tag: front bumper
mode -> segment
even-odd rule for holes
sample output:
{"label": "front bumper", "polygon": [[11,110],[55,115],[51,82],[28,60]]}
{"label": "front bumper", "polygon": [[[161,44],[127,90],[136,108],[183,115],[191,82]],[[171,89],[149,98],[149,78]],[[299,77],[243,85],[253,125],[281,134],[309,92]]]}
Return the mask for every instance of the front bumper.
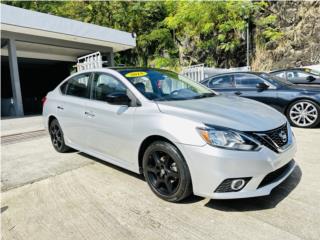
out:
{"label": "front bumper", "polygon": [[[294,157],[296,150],[296,142],[294,137],[290,146],[283,153],[277,153],[264,146],[261,150],[256,152],[252,151],[236,151],[217,148],[207,145],[201,147],[188,145],[178,144],[185,158],[189,168],[192,180],[193,190],[194,194],[200,196],[216,199],[222,199],[245,198],[269,195],[272,189],[278,185],[288,177],[294,169],[296,165],[294,161],[288,164]],[[225,179],[234,178],[246,178],[251,177],[250,181],[246,184],[244,188],[236,192],[214,192],[217,188]],[[268,174],[286,165],[289,164],[280,175],[272,181],[266,185],[262,186],[260,184]]]}

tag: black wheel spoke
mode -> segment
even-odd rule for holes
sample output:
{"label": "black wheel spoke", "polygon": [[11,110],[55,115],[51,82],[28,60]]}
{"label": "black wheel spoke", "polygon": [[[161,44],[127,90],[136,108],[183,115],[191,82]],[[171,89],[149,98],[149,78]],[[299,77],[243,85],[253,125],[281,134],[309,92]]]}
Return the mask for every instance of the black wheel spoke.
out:
{"label": "black wheel spoke", "polygon": [[171,181],[167,176],[164,182],[167,190],[169,194],[171,194],[173,190],[173,186]]}
{"label": "black wheel spoke", "polygon": [[50,135],[52,140],[52,144],[58,149],[61,149],[63,145],[63,136],[61,130],[59,126],[55,124],[53,124],[50,128]]}
{"label": "black wheel spoke", "polygon": [[148,181],[153,187],[158,192],[163,195],[172,195],[177,190],[179,183],[180,179],[180,175],[175,162],[173,158],[168,154],[164,152],[160,151],[155,151],[150,153],[145,169],[147,174],[146,175]]}
{"label": "black wheel spoke", "polygon": [[151,166],[148,166],[147,169],[147,171],[152,173],[156,174],[160,171],[155,167]]}
{"label": "black wheel spoke", "polygon": [[155,183],[154,184],[155,188],[159,188],[161,186],[162,180],[160,178],[156,178]]}
{"label": "black wheel spoke", "polygon": [[160,162],[160,158],[157,152],[153,152],[152,155],[152,157],[155,163],[155,165],[160,167],[161,163]]}
{"label": "black wheel spoke", "polygon": [[179,177],[179,173],[177,172],[171,171],[173,170],[169,170],[168,172],[168,176],[174,178],[174,179],[178,179]]}

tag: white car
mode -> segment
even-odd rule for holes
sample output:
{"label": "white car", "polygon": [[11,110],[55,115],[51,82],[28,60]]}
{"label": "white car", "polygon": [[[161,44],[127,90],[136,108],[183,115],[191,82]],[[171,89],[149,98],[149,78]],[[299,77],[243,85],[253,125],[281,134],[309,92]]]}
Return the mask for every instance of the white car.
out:
{"label": "white car", "polygon": [[152,191],[161,198],[173,202],[180,201],[191,194],[218,199],[225,199],[255,197],[270,194],[271,190],[288,177],[295,167],[294,157],[296,150],[295,138],[285,116],[272,108],[255,101],[238,97],[228,97],[220,95],[205,87],[173,72],[164,70],[139,68],[126,68],[112,69],[102,68],[79,72],[67,78],[55,89],[46,96],[43,112],[45,124],[49,131],[54,148],[59,152],[65,152],[73,148],[137,173],[143,173]]}

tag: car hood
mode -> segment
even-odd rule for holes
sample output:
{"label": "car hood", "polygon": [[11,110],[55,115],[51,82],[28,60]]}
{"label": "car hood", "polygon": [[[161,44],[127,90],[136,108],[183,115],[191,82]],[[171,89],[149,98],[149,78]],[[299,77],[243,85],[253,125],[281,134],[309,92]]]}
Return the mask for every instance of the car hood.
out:
{"label": "car hood", "polygon": [[234,96],[225,96],[219,95],[214,97],[199,99],[176,101],[157,102],[160,111],[164,113],[203,123],[230,128],[243,131],[264,131],[274,129],[286,123],[286,119],[284,115],[272,108],[266,105],[253,100],[243,98]]}

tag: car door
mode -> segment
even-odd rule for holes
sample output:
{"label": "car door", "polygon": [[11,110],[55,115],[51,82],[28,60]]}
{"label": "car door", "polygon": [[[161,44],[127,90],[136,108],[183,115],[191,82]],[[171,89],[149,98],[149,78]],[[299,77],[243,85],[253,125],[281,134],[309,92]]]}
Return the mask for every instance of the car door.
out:
{"label": "car door", "polygon": [[84,108],[85,104],[89,101],[90,95],[90,91],[91,73],[84,73],[75,76],[71,78],[65,83],[61,86],[62,94],[57,102],[57,114],[58,120],[62,128],[66,142],[70,145],[81,148],[86,147],[86,132],[85,134],[86,124],[84,114]]}
{"label": "car door", "polygon": [[[266,104],[272,106],[276,108],[277,104],[277,95],[276,88],[267,81],[259,76],[254,74],[244,73],[236,73],[238,74],[234,74],[234,78],[236,89],[235,94],[239,96],[249,98]],[[261,84],[262,83],[266,84],[270,87],[266,89],[261,89],[257,88],[257,84]]]}
{"label": "car door", "polygon": [[236,91],[233,79],[233,76],[230,74],[226,74],[228,75],[220,75],[212,78],[207,82],[207,86],[212,89],[216,90],[216,91],[226,95],[234,94],[235,90]]}
{"label": "car door", "polygon": [[133,119],[136,107],[121,105],[115,105],[108,102],[106,97],[111,94],[120,93],[127,93],[128,89],[119,79],[110,74],[96,72],[92,82],[91,101],[86,106],[85,112],[87,113],[86,117],[88,122],[88,146],[90,150],[109,158],[116,162],[124,162],[133,158],[130,156],[133,143],[132,139],[133,135]]}

